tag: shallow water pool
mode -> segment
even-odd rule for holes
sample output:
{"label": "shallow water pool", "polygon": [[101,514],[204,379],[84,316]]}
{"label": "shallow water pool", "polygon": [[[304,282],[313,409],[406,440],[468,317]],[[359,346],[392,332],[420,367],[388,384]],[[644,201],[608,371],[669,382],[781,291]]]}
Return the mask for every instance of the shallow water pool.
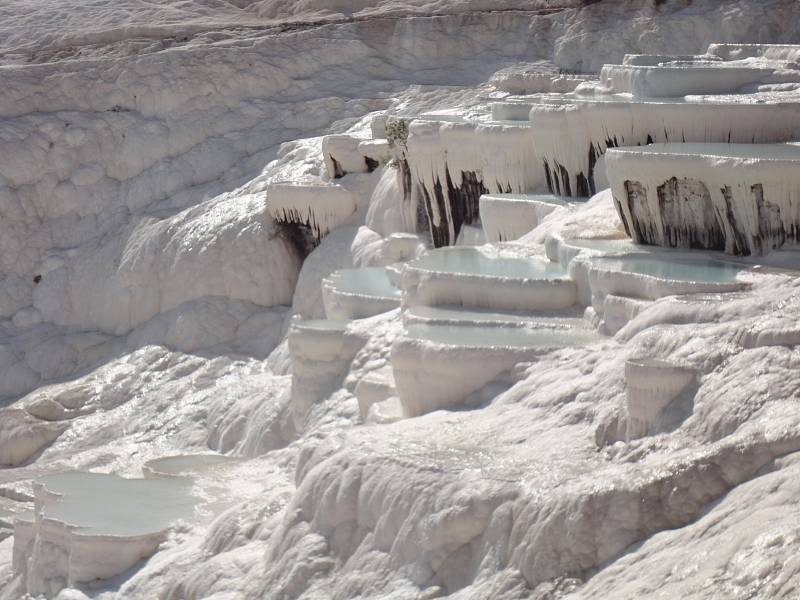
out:
{"label": "shallow water pool", "polygon": [[326,279],[326,282],[340,292],[376,297],[383,298],[399,298],[401,293],[399,289],[394,286],[384,267],[368,267],[353,269],[342,269],[336,272]]}
{"label": "shallow water pool", "polygon": [[408,309],[407,315],[412,319],[435,321],[466,322],[487,322],[506,323],[514,325],[521,325],[528,324],[553,327],[580,327],[585,325],[584,320],[576,317],[551,317],[535,316],[510,312],[505,313],[479,310],[471,310],[456,308],[421,306],[415,306]]}
{"label": "shallow water pool", "polygon": [[292,321],[291,327],[296,329],[320,331],[345,331],[348,325],[347,321],[328,319],[311,319],[307,320]]}
{"label": "shallow water pool", "polygon": [[649,247],[635,244],[631,239],[569,239],[564,242],[566,246],[570,246],[603,252],[647,252]]}
{"label": "shallow water pool", "polygon": [[657,277],[663,279],[690,282],[717,283],[733,283],[737,281],[737,275],[742,272],[743,268],[737,265],[717,261],[700,259],[693,261],[682,259],[671,260],[647,256],[635,256],[633,257],[602,257],[593,260],[594,264],[613,270]]}
{"label": "shallow water pool", "polygon": [[191,483],[182,478],[150,479],[127,479],[111,474],[79,472],[67,472],[44,476],[39,481],[51,492],[63,496],[46,500],[43,515],[78,527],[81,533],[90,534],[122,536],[133,536],[162,531],[178,519],[191,516],[198,500],[191,494]]}
{"label": "shallow water pool", "polygon": [[559,264],[533,258],[528,259],[505,257],[495,257],[489,256],[473,248],[458,248],[452,247],[435,250],[409,263],[409,267],[423,270],[470,275],[477,275],[526,279],[564,279],[568,277],[567,273]]}
{"label": "shallow water pool", "polygon": [[147,463],[147,466],[157,473],[161,474],[178,476],[210,470],[223,465],[239,462],[239,459],[219,454],[189,454],[185,455],[180,455],[170,456],[152,460]]}
{"label": "shallow water pool", "polygon": [[581,328],[539,328],[455,325],[419,324],[410,324],[406,329],[409,338],[450,345],[481,347],[503,346],[524,348],[543,347],[562,347],[582,345],[598,341],[602,338],[593,331]]}

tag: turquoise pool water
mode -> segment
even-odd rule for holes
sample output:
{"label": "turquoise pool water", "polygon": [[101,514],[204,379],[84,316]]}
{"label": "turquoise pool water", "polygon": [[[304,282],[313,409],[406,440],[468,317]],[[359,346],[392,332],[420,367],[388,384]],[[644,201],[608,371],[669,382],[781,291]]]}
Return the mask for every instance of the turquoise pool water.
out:
{"label": "turquoise pool water", "polygon": [[292,323],[292,327],[297,329],[323,331],[344,331],[349,323],[350,322],[346,321],[327,319],[311,319],[309,320],[300,320]]}
{"label": "turquoise pool water", "polygon": [[42,477],[39,481],[50,491],[64,497],[47,501],[44,508],[44,515],[78,527],[82,533],[122,536],[132,536],[161,531],[180,518],[191,516],[197,500],[191,493],[191,483],[187,480],[179,478],[151,479],[127,479],[115,475],[81,472],[65,472]]}
{"label": "turquoise pool water", "polygon": [[463,274],[526,279],[561,279],[569,277],[566,272],[559,264],[539,259],[530,259],[488,256],[474,248],[466,248],[450,247],[432,251],[409,263],[409,267],[432,271]]}
{"label": "turquoise pool water", "polygon": [[511,313],[502,313],[487,311],[452,308],[421,306],[415,306],[408,309],[408,317],[435,321],[491,322],[506,323],[514,325],[527,323],[535,325],[555,327],[579,327],[584,325],[583,320],[578,318],[560,317],[545,317]]}
{"label": "turquoise pool water", "polygon": [[664,279],[689,282],[716,283],[732,283],[737,281],[737,275],[742,272],[743,268],[737,265],[717,261],[700,259],[696,260],[679,259],[673,260],[648,256],[636,256],[632,257],[602,257],[592,260],[595,264],[614,270],[644,275],[648,275]]}
{"label": "turquoise pool water", "polygon": [[406,328],[408,336],[413,339],[425,340],[450,345],[486,347],[499,346],[524,348],[543,347],[562,347],[588,344],[600,340],[600,336],[589,329],[559,328],[537,328],[484,326],[423,324],[411,324]]}
{"label": "turquoise pool water", "polygon": [[327,280],[338,291],[355,294],[384,298],[400,298],[401,292],[392,283],[384,267],[368,267],[355,269],[341,269],[330,276]]}

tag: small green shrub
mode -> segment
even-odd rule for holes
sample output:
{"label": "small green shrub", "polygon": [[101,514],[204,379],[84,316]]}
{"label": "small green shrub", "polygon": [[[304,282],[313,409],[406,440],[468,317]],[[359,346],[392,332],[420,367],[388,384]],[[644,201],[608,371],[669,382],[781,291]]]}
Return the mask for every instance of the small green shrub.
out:
{"label": "small green shrub", "polygon": [[394,148],[398,147],[404,151],[407,149],[408,129],[408,123],[404,119],[396,118],[391,118],[387,120],[386,127],[386,134],[388,143],[390,148]]}

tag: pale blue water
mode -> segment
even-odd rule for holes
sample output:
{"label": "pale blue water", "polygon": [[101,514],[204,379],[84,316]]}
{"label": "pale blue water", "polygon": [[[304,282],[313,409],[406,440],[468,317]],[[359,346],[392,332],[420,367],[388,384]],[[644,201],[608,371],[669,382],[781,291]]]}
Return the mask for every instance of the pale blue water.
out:
{"label": "pale blue water", "polygon": [[539,328],[451,325],[412,324],[407,327],[407,334],[410,338],[430,341],[443,344],[484,347],[498,346],[531,348],[536,347],[562,347],[588,344],[600,340],[600,336],[588,329],[571,329]]}
{"label": "pale blue water", "polygon": [[238,462],[238,459],[220,454],[186,454],[166,457],[150,461],[146,464],[159,473],[174,475],[182,475],[194,473],[207,470],[219,466]]}
{"label": "pale blue water", "polygon": [[299,329],[323,331],[344,331],[349,323],[348,321],[343,321],[327,319],[312,319],[306,320],[296,321],[292,323],[292,327]]}
{"label": "pale blue water", "polygon": [[336,272],[328,279],[334,286],[338,290],[351,293],[384,298],[399,298],[401,293],[391,282],[385,268],[381,267],[369,267],[354,269],[342,269]]}
{"label": "pale blue water", "polygon": [[648,251],[648,247],[635,244],[629,239],[571,239],[565,241],[565,245],[604,252],[621,252]]}
{"label": "pale blue water", "polygon": [[561,279],[567,277],[567,273],[559,264],[537,259],[490,257],[473,248],[457,248],[452,247],[435,250],[409,263],[410,267],[433,271],[471,275],[480,275],[502,277],[536,279]]}
{"label": "pale blue water", "polygon": [[500,313],[488,311],[422,306],[416,306],[408,309],[408,317],[437,321],[489,322],[517,324],[523,324],[528,323],[556,327],[578,327],[584,324],[583,319],[559,317],[546,317],[512,313]]}
{"label": "pale blue water", "polygon": [[675,260],[645,256],[636,256],[634,257],[603,257],[594,259],[595,264],[601,265],[616,270],[645,275],[649,275],[664,279],[691,282],[716,283],[731,283],[737,281],[737,275],[744,269],[737,265],[704,259],[693,261],[683,259]]}
{"label": "pale blue water", "polygon": [[123,536],[141,535],[161,531],[180,518],[192,516],[197,499],[191,495],[191,484],[188,480],[179,478],[151,479],[126,479],[115,475],[80,472],[65,472],[42,477],[39,481],[45,484],[47,489],[65,497],[47,503],[43,514],[79,527],[83,533]]}

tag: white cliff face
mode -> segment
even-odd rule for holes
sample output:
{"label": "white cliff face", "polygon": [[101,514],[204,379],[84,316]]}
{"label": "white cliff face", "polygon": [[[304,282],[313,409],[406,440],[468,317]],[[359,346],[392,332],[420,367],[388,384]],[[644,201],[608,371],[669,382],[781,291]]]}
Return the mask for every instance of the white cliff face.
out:
{"label": "white cliff face", "polygon": [[800,159],[800,147],[793,144],[657,144],[638,150],[629,148],[609,151],[607,169],[615,196],[615,203],[628,230],[636,241],[672,247],[702,247],[739,255],[766,254],[775,249],[795,247],[800,215],[798,204],[798,184],[794,179]]}
{"label": "white cliff face", "polygon": [[[626,127],[626,144],[687,134],[700,141],[784,141],[796,132],[797,88],[786,63],[798,59],[792,47],[708,45],[719,40],[768,43],[798,40],[794,2],[576,2],[326,1],[64,3],[11,0],[0,11],[0,398],[0,598],[224,600],[486,598],[792,597],[797,584],[794,496],[800,433],[797,411],[800,299],[797,255],[784,251],[717,269],[720,256],[640,247],[626,237],[615,203],[618,185],[609,139]],[[688,102],[622,103],[615,93],[722,92],[657,69],[667,53],[702,53],[706,62],[751,61],[741,78],[719,77],[728,86],[769,100],[730,108],[698,95]],[[497,208],[481,225],[505,242],[482,248],[430,249],[466,240],[482,223],[480,195],[545,192],[549,181],[563,193],[593,197],[535,211]],[[508,98],[541,92],[572,95],[568,109],[553,96]],[[606,161],[613,190],[601,190]],[[775,167],[747,162],[754,173]],[[790,174],[777,187],[793,190]]]}

